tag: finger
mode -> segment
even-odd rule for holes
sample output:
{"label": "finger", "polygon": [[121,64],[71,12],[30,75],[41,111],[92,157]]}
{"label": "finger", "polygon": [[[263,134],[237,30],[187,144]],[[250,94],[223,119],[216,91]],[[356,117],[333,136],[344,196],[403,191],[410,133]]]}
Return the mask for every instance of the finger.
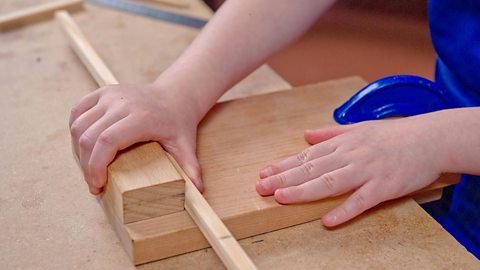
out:
{"label": "finger", "polygon": [[328,173],[345,166],[337,155],[326,155],[303,164],[299,166],[278,174],[262,179],[257,182],[256,189],[259,194],[264,196],[273,194],[277,189],[282,188],[299,185]]}
{"label": "finger", "polygon": [[359,176],[357,172],[350,166],[347,166],[325,174],[324,174],[317,178],[300,185],[281,189],[278,189],[275,193],[275,198],[279,203],[286,204],[308,202],[322,199],[342,194],[357,188],[365,182],[364,178]]}
{"label": "finger", "polygon": [[378,188],[372,183],[368,183],[363,186],[352,194],[345,202],[322,217],[322,222],[324,225],[329,227],[336,226],[349,220],[359,215],[365,211],[375,206],[384,200],[381,195],[381,193],[378,193]]}
{"label": "finger", "polygon": [[119,114],[107,113],[97,121],[90,126],[82,135],[79,140],[79,160],[87,182],[90,182],[89,163],[90,158],[93,148],[96,143],[99,136],[102,132],[117,122],[121,120],[127,116],[123,114]]}
{"label": "finger", "polygon": [[276,164],[270,165],[261,170],[260,174],[260,178],[262,179],[288,170],[302,165],[310,161],[330,154],[336,151],[336,147],[332,144],[318,144],[308,148],[296,155],[281,161]]}
{"label": "finger", "polygon": [[69,121],[69,126],[72,126],[73,122],[81,115],[92,108],[98,103],[99,97],[99,91],[95,91],[85,96],[72,108]]}
{"label": "finger", "polygon": [[304,136],[307,142],[311,144],[317,144],[321,142],[325,141],[341,134],[351,129],[351,125],[345,125],[343,126],[333,126],[325,128],[313,130],[307,130],[304,132]]}
{"label": "finger", "polygon": [[96,188],[100,188],[105,185],[107,178],[107,167],[113,160],[117,152],[137,142],[145,141],[144,137],[141,133],[135,132],[139,129],[134,128],[138,123],[132,119],[135,119],[130,115],[117,122],[106,129],[99,135],[92,150],[88,164],[91,184]]}
{"label": "finger", "polygon": [[165,148],[175,159],[184,170],[200,192],[204,192],[204,187],[203,182],[201,176],[201,168],[195,152],[196,148],[196,138],[181,138],[175,143],[175,147],[165,144]]}
{"label": "finger", "polygon": [[73,149],[78,158],[80,156],[79,147],[81,137],[88,128],[102,117],[104,116],[105,112],[104,108],[99,106],[95,106],[78,117],[72,124],[70,128],[71,135],[72,139]]}
{"label": "finger", "polygon": [[89,190],[92,195],[96,195],[100,194],[103,190],[104,189],[94,187],[89,185]]}

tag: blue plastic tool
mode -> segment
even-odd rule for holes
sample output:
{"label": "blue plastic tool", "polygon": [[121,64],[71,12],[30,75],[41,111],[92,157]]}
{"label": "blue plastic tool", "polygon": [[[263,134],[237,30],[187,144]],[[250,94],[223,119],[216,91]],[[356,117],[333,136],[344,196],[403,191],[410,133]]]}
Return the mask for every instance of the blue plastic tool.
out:
{"label": "blue plastic tool", "polygon": [[394,116],[410,116],[454,107],[456,105],[451,103],[443,90],[436,86],[434,82],[421,77],[410,75],[398,75],[380,79],[371,83],[362,89],[345,103],[334,111],[334,117],[337,122],[341,124],[346,124],[355,123],[363,121],[381,119]]}

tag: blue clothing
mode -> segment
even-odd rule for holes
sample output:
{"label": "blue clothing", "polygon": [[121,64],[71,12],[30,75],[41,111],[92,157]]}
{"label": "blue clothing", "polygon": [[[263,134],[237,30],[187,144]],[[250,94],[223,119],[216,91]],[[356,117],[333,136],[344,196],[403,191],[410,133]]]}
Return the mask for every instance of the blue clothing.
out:
{"label": "blue clothing", "polygon": [[[457,107],[480,106],[480,0],[461,0],[457,1],[447,0],[429,0],[429,19],[432,41],[438,55],[435,79],[438,86],[442,88]],[[427,204],[423,207],[460,242],[479,259],[480,257],[480,176],[463,175],[460,184],[445,190],[444,197],[440,202]]]}
{"label": "blue clothing", "polygon": [[430,29],[433,45],[438,55],[436,75],[436,83],[443,88],[447,90],[455,104],[459,107],[480,105],[480,81],[479,77],[480,65],[480,1],[476,0],[462,0],[458,1],[442,0],[431,0],[429,3],[429,15]]}

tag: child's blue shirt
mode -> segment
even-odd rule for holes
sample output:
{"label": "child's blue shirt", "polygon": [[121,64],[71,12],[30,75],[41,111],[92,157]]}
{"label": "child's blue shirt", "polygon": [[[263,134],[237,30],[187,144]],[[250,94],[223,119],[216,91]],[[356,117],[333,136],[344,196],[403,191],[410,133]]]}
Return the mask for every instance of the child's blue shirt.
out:
{"label": "child's blue shirt", "polygon": [[[480,0],[429,0],[429,19],[432,41],[438,56],[436,68],[436,83],[445,90],[451,100],[458,106],[480,106]],[[448,206],[442,211],[437,211],[433,204],[425,207],[435,218],[475,255],[480,259],[480,176],[464,176],[459,184],[452,189],[446,191],[444,200],[450,200]]]}

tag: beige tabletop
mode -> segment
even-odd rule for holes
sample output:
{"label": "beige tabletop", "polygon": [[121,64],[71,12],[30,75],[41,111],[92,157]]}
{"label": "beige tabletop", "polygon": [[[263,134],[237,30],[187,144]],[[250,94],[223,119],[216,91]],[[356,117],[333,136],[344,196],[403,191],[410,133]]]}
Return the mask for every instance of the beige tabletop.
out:
{"label": "beige tabletop", "polygon": [[[53,21],[47,21],[0,34],[0,107],[3,114],[0,123],[0,178],[2,185],[0,192],[0,264],[2,269],[129,269],[133,267],[95,198],[89,194],[71,154],[68,124],[69,110],[78,99],[96,88],[95,83],[68,45],[67,41]],[[467,252],[410,198],[379,207],[367,215],[335,230],[327,230],[317,221],[242,240],[241,244],[260,268],[324,268],[402,269],[409,268],[442,269],[478,269],[479,262]],[[87,37],[121,82],[138,83],[151,81],[169,65],[194,38],[198,30],[86,4],[85,9],[73,15]],[[226,99],[286,89],[291,87],[268,67],[263,66],[223,98]],[[144,269],[173,268],[210,269],[223,267],[211,248],[140,266]],[[3,0],[0,4],[0,13],[46,1],[25,1]],[[201,2],[192,0],[189,14],[208,17],[210,12]]]}

